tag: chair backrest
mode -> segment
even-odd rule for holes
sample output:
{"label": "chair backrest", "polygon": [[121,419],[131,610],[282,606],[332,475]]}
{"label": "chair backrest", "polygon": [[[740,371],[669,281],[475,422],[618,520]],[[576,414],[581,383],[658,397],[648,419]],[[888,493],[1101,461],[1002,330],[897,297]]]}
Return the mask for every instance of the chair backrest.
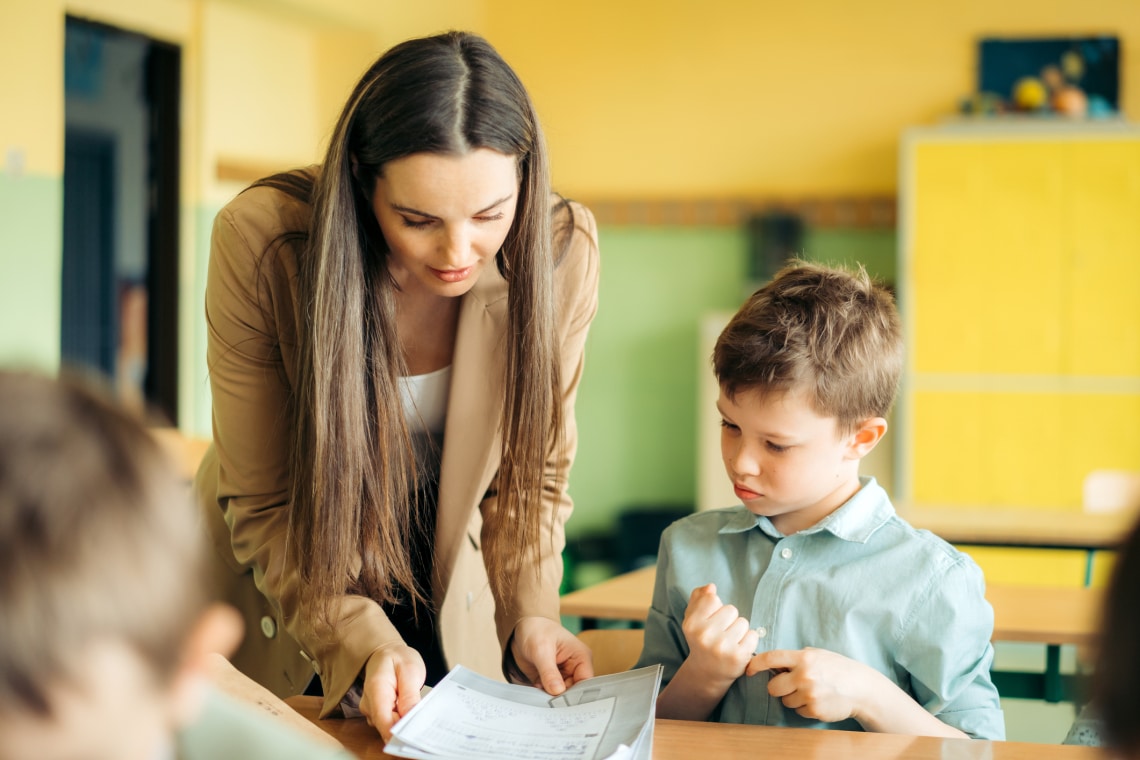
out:
{"label": "chair backrest", "polygon": [[1085,512],[1092,513],[1103,513],[1127,510],[1140,510],[1140,471],[1114,470],[1105,469],[1091,471],[1083,481],[1082,505]]}
{"label": "chair backrest", "polygon": [[644,631],[640,629],[592,629],[579,632],[578,637],[592,649],[595,675],[605,675],[630,670],[636,663],[641,653],[644,637]]}

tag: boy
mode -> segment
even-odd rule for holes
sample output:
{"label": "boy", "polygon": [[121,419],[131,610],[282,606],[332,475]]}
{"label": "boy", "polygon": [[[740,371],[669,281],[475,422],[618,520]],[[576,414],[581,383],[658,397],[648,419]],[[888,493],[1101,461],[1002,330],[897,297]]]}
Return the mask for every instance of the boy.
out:
{"label": "boy", "polygon": [[665,669],[657,710],[658,717],[992,739],[1004,738],[1004,721],[990,674],[993,617],[979,568],[967,557],[930,533],[913,529],[896,515],[885,492],[870,478],[859,478],[858,464],[884,436],[902,365],[902,335],[892,296],[865,275],[798,262],[787,267],[748,300],[719,336],[712,360],[721,391],[717,403],[722,419],[722,458],[742,506],[697,513],[672,524],[661,537],[655,589],[639,665],[662,663]]}
{"label": "boy", "polygon": [[203,591],[204,544],[187,488],[175,474],[158,445],[138,422],[85,388],[28,374],[0,373],[0,760],[61,760],[80,757],[90,760],[151,760],[181,758],[349,758],[340,748],[302,735],[285,724],[204,686],[204,673],[216,671],[217,652],[231,652],[241,635],[240,618],[229,607],[211,606]]}

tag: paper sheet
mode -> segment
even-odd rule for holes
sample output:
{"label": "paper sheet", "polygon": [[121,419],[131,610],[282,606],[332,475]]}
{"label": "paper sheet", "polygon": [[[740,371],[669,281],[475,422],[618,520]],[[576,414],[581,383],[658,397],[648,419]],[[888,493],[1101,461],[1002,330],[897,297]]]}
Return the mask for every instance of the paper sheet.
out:
{"label": "paper sheet", "polygon": [[406,716],[396,724],[385,752],[396,756],[426,760],[442,757],[470,760],[592,760],[649,757],[652,739],[652,711],[660,676],[660,667],[592,679],[577,684],[560,697],[551,697],[540,689],[492,681],[462,667],[456,667]]}

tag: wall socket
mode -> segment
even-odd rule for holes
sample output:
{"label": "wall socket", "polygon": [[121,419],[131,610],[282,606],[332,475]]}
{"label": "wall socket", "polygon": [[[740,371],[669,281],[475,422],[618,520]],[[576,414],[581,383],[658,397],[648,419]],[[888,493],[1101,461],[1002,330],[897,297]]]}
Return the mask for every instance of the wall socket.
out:
{"label": "wall socket", "polygon": [[5,172],[16,179],[23,175],[26,164],[26,150],[21,146],[12,146],[7,149],[5,157]]}

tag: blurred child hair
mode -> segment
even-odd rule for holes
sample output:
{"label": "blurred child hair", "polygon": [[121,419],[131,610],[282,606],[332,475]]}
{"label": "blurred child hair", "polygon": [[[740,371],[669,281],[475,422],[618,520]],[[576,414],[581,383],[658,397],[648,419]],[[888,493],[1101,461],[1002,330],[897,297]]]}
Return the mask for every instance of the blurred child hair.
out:
{"label": "blurred child hair", "polygon": [[203,582],[203,546],[186,484],[179,480],[163,452],[140,423],[77,381],[58,382],[31,374],[0,372],[0,710],[21,709],[48,718],[54,706],[48,685],[76,686],[91,642],[123,641],[151,667],[157,685],[166,684],[178,668],[181,643],[208,604]]}

